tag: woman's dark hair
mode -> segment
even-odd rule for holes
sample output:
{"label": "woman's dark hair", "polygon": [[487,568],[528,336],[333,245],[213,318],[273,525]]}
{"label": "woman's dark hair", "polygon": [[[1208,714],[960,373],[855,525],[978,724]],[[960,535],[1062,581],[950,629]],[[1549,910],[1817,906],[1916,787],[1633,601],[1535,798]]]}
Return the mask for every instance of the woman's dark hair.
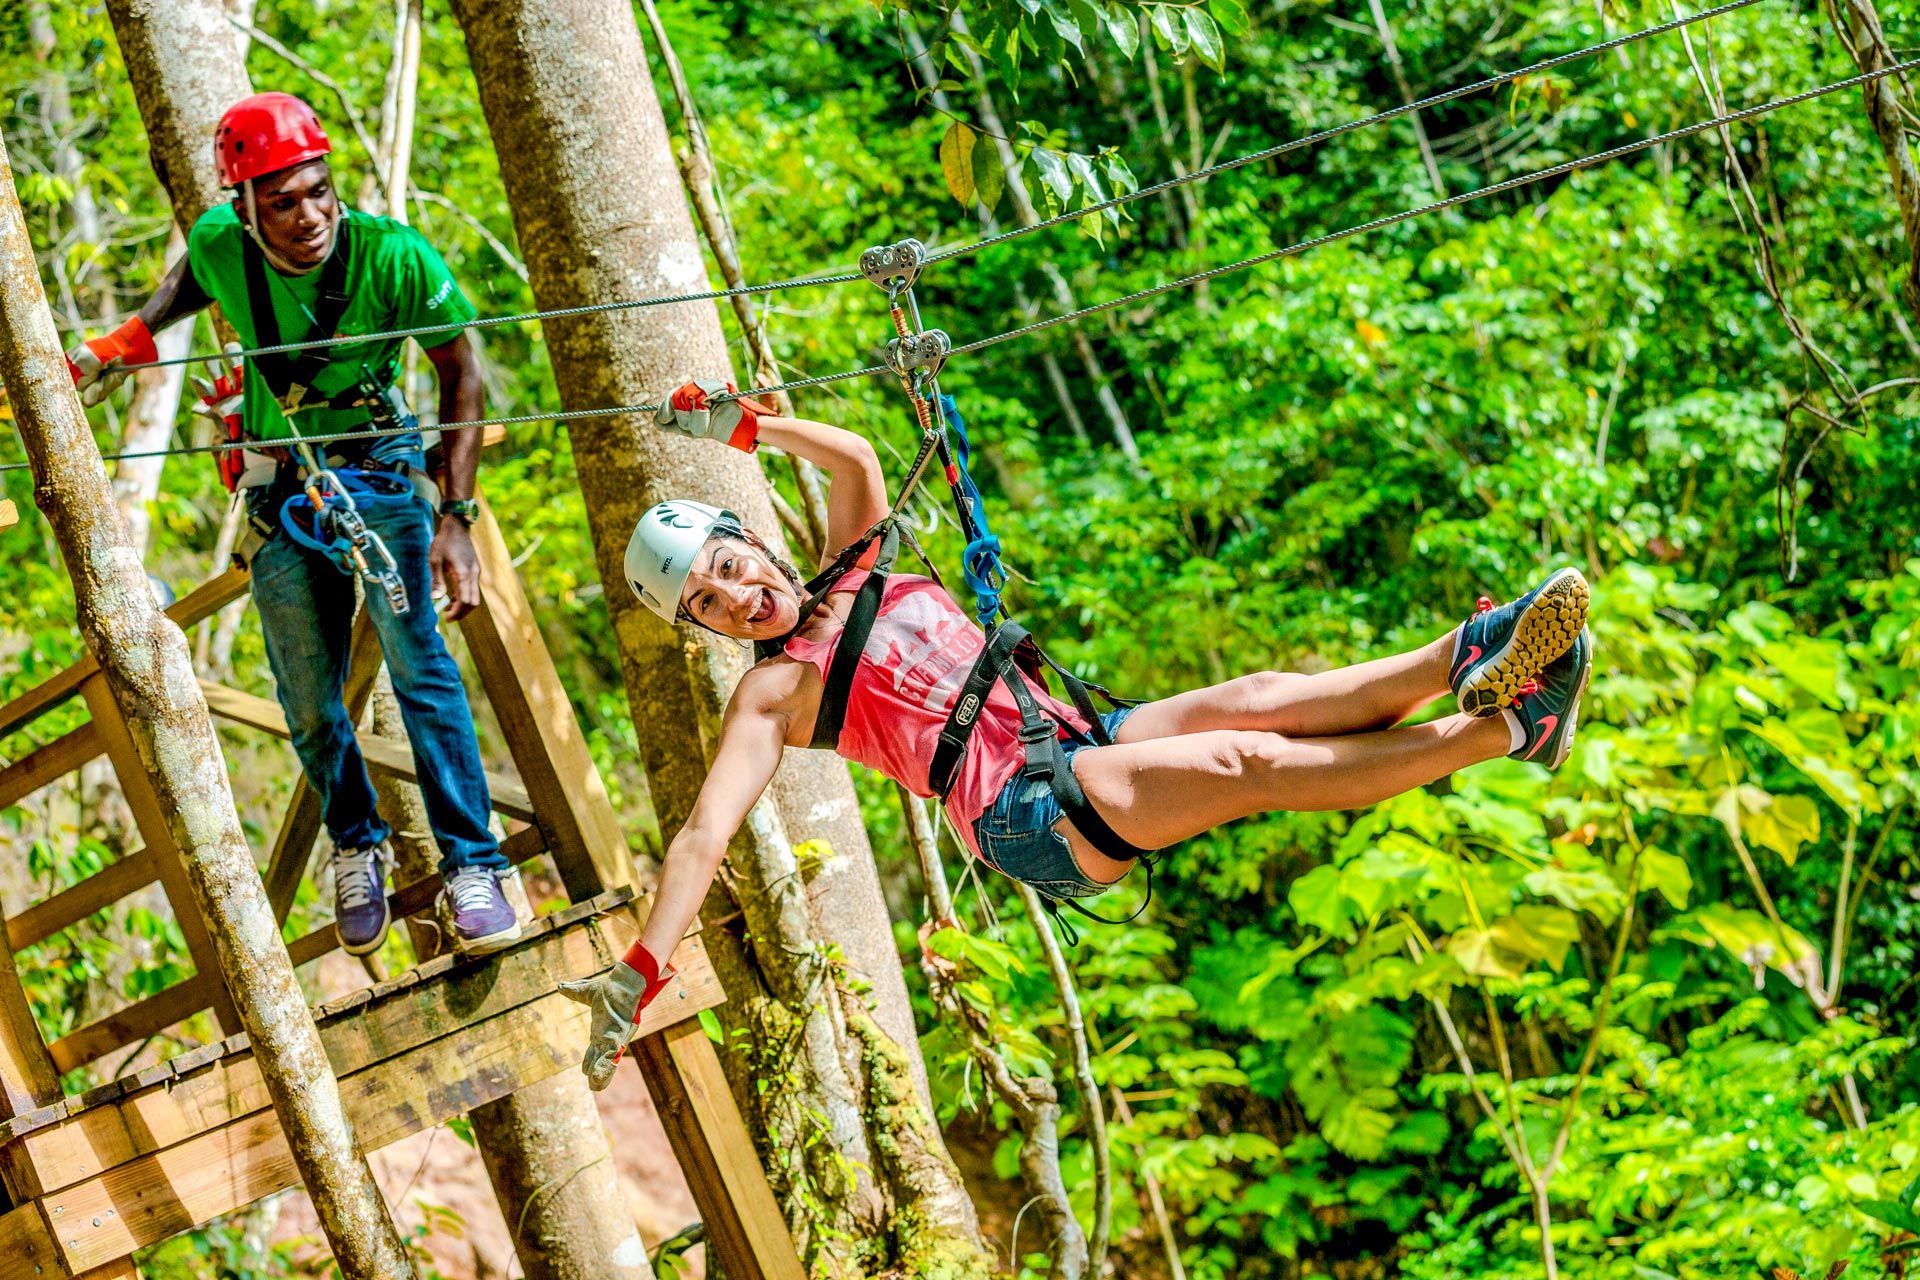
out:
{"label": "woman's dark hair", "polygon": [[[718,538],[743,542],[757,549],[787,577],[799,594],[805,597],[804,581],[792,564],[772,550],[758,535],[732,518],[720,518],[709,531],[709,538]],[[682,603],[677,610],[677,620],[687,622],[716,634],[722,634],[695,619]]]}

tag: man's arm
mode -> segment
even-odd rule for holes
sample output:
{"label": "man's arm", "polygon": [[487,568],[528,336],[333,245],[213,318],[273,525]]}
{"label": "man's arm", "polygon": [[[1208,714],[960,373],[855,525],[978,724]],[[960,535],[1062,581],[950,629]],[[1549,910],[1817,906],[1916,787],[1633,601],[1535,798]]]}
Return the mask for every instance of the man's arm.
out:
{"label": "man's arm", "polygon": [[[484,392],[478,354],[464,330],[451,341],[425,350],[438,377],[440,422],[443,429],[440,463],[434,474],[444,501],[462,501],[473,497],[483,433],[479,429],[443,431],[456,423],[479,421],[484,415]],[[466,523],[455,515],[440,515],[429,558],[436,591],[444,588],[447,598],[446,617],[457,621],[478,605],[480,597],[479,567]]]}
{"label": "man's arm", "polygon": [[79,343],[66,353],[69,372],[86,405],[98,404],[130,374],[127,366],[149,364],[159,359],[152,335],[176,321],[209,306],[212,300],[201,288],[191,271],[188,254],[182,254],[140,311],[108,335]]}
{"label": "man's arm", "polygon": [[138,314],[150,333],[156,334],[177,321],[212,305],[212,298],[204,292],[192,272],[188,254],[183,251]]}

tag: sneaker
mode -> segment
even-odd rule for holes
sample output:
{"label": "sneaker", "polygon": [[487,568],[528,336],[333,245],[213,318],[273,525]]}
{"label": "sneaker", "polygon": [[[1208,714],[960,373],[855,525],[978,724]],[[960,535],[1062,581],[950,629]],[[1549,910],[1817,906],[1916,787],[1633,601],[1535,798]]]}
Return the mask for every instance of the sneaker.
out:
{"label": "sneaker", "polygon": [[1493,715],[1512,703],[1524,681],[1543,672],[1545,667],[1570,649],[1585,624],[1590,595],[1589,585],[1577,569],[1565,568],[1553,574],[1537,588],[1509,604],[1497,606],[1487,597],[1480,597],[1476,614],[1458,629],[1450,683],[1462,712],[1478,718]]}
{"label": "sneaker", "polygon": [[343,949],[352,955],[365,955],[378,950],[385,940],[391,921],[387,892],[387,879],[394,862],[394,854],[384,841],[377,845],[357,850],[335,850],[332,859],[334,885],[336,931]]}
{"label": "sneaker", "polygon": [[448,881],[445,892],[451,904],[457,944],[460,950],[469,954],[480,954],[504,948],[520,937],[521,925],[517,914],[503,892],[499,873],[485,867],[464,867],[455,870]]}
{"label": "sneaker", "polygon": [[1567,759],[1574,738],[1580,701],[1591,679],[1593,642],[1590,631],[1582,627],[1568,650],[1549,664],[1536,680],[1529,682],[1511,708],[1525,737],[1521,746],[1509,753],[1512,758],[1541,764],[1555,770]]}

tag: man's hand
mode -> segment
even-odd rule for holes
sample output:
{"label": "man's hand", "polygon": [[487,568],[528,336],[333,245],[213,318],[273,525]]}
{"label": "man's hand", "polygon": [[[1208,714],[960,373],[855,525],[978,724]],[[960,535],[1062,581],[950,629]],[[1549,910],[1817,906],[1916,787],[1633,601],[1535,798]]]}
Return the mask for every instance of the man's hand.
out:
{"label": "man's hand", "polygon": [[70,375],[86,406],[97,405],[130,374],[122,365],[151,363],[159,359],[152,335],[144,321],[137,315],[106,336],[78,344],[66,354]]}
{"label": "man's hand", "polygon": [[429,553],[433,593],[446,596],[445,618],[456,622],[472,611],[480,603],[480,567],[468,528],[457,516],[441,516]]}
{"label": "man's hand", "polygon": [[753,452],[757,446],[758,418],[763,415],[773,416],[775,409],[745,398],[724,398],[735,394],[733,383],[704,379],[686,383],[664,398],[655,415],[656,425],[662,429],[696,438],[713,438],[745,452]]}
{"label": "man's hand", "polygon": [[591,1028],[581,1067],[594,1091],[604,1089],[635,1031],[645,1008],[677,972],[671,965],[662,969],[659,963],[637,940],[622,960],[615,963],[606,973],[594,978],[562,982],[558,989],[572,1000],[587,1005],[591,1012]]}

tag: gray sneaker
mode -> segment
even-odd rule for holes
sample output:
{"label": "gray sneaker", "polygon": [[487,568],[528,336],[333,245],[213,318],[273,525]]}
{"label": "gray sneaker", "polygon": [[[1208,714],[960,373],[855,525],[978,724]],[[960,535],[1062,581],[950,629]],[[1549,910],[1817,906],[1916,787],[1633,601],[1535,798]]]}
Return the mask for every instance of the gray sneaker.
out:
{"label": "gray sneaker", "polygon": [[503,892],[500,873],[481,867],[465,867],[454,870],[444,891],[451,904],[458,949],[469,954],[481,954],[505,947],[520,938],[521,928],[517,914]]}
{"label": "gray sneaker", "polygon": [[386,842],[359,850],[335,850],[331,861],[334,881],[336,931],[343,949],[352,955],[364,955],[378,950],[385,940],[391,920],[387,894],[387,880],[395,857]]}

